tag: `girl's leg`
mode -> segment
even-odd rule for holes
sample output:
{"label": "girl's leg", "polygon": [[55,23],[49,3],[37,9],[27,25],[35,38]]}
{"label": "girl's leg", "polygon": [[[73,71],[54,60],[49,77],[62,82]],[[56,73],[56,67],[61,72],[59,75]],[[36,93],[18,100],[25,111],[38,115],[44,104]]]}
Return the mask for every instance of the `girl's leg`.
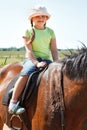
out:
{"label": "girl's leg", "polygon": [[14,114],[16,109],[16,114],[20,114],[24,112],[25,109],[19,106],[17,108],[17,101],[23,90],[25,86],[27,81],[30,74],[34,72],[37,68],[36,67],[33,63],[28,57],[27,60],[26,58],[23,64],[23,68],[20,74],[21,75],[19,79],[16,81],[13,92],[11,101],[10,102],[9,109],[9,113],[13,114],[13,112]]}
{"label": "girl's leg", "polygon": [[25,110],[25,109],[19,106],[17,106],[17,101],[23,90],[25,86],[29,76],[27,75],[26,75],[19,77],[19,78],[15,84],[13,92],[12,97],[10,101],[9,108],[9,110],[8,110],[10,114],[12,114],[16,112],[16,114],[20,114],[24,112]]}
{"label": "girl's leg", "polygon": [[25,86],[29,76],[27,75],[26,75],[19,77],[19,78],[15,84],[14,89],[12,96],[12,100],[17,100],[21,94]]}

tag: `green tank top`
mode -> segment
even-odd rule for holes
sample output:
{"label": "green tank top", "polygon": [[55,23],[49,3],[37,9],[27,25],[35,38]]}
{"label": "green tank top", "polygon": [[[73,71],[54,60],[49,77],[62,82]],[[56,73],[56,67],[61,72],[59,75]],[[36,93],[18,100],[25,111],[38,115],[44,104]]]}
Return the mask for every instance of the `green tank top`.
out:
{"label": "green tank top", "polygon": [[[39,58],[50,59],[51,59],[50,46],[51,39],[54,39],[55,37],[54,31],[51,29],[47,27],[43,30],[39,30],[35,28],[34,27],[35,34],[35,38],[32,43],[32,49],[34,53],[34,54],[37,58],[41,57]],[[26,37],[31,37],[31,30],[26,30],[26,35],[25,33]]]}

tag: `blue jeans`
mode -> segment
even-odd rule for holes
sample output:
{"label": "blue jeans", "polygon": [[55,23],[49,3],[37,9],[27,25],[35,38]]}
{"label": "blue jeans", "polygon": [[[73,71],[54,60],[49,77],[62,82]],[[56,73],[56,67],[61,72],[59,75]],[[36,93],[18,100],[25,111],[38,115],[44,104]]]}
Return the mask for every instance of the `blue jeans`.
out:
{"label": "blue jeans", "polygon": [[[37,68],[33,62],[28,58],[27,57],[23,63],[23,68],[20,74],[21,76],[25,75],[29,75],[35,71],[37,70]],[[53,62],[50,60],[43,59],[41,58],[37,58],[37,59],[39,62],[44,61],[48,64],[46,65],[48,65]]]}

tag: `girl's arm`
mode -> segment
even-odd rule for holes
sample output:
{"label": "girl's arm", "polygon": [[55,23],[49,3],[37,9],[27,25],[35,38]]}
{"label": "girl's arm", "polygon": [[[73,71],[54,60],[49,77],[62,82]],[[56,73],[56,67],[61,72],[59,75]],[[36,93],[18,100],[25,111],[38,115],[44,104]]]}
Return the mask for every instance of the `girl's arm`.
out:
{"label": "girl's arm", "polygon": [[26,53],[30,60],[38,67],[43,67],[47,64],[44,62],[39,62],[35,56],[32,50],[32,43],[31,43],[29,38],[25,37],[23,37],[25,44]]}
{"label": "girl's arm", "polygon": [[52,39],[50,44],[51,50],[53,61],[58,61],[58,52],[56,43],[56,39]]}

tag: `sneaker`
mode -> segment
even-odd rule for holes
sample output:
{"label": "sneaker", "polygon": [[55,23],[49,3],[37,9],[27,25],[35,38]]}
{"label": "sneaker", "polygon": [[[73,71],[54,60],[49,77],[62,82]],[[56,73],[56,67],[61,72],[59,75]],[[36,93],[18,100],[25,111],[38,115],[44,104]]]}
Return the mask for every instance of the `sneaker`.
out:
{"label": "sneaker", "polygon": [[15,113],[17,115],[21,114],[25,112],[25,108],[24,108],[20,106],[18,106]]}
{"label": "sneaker", "polygon": [[13,104],[10,108],[9,106],[8,112],[11,114],[17,114],[17,115],[21,114],[25,112],[25,108],[21,107],[22,106],[17,106],[17,104]]}
{"label": "sneaker", "polygon": [[15,113],[17,108],[17,104],[11,104],[13,105],[9,107],[8,111],[10,114],[14,114]]}

